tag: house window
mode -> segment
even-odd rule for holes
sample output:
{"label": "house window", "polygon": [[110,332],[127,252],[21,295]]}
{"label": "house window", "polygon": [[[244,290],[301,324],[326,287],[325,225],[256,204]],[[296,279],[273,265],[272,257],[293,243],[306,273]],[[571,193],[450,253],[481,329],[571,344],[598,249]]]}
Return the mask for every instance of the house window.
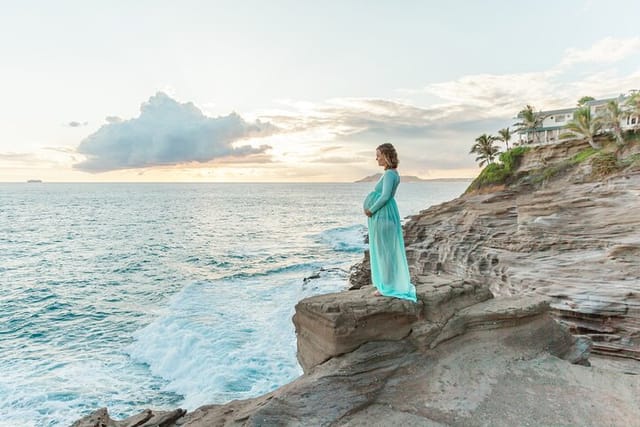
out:
{"label": "house window", "polygon": [[559,116],[555,116],[555,122],[557,122],[555,123],[562,122],[565,120],[565,116],[563,115],[557,115]]}
{"label": "house window", "polygon": [[631,120],[631,124],[636,124],[637,120],[636,116],[635,118],[634,116]]}

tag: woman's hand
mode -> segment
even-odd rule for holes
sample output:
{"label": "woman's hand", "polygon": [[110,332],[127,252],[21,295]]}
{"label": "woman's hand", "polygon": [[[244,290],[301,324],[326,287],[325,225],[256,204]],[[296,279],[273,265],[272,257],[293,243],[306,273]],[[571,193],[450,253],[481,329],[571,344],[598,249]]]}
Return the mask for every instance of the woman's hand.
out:
{"label": "woman's hand", "polygon": [[373,215],[371,211],[367,209],[365,209],[364,212],[367,217],[371,217]]}

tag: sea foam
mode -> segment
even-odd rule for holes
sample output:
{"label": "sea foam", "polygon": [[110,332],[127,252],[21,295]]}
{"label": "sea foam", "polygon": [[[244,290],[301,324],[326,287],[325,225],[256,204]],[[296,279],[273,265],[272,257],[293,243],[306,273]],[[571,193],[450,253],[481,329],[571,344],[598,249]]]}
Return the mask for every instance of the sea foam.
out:
{"label": "sea foam", "polygon": [[191,410],[201,405],[251,397],[268,392],[300,375],[301,371],[295,356],[296,349],[294,329],[291,319],[296,301],[310,294],[344,289],[344,277],[340,280],[331,277],[319,280],[313,287],[303,286],[299,273],[293,270],[256,278],[237,278],[191,283],[172,298],[165,312],[150,324],[134,334],[135,341],[127,349],[133,360],[148,365],[151,374],[166,379],[165,390],[183,395],[184,401],[179,405]]}

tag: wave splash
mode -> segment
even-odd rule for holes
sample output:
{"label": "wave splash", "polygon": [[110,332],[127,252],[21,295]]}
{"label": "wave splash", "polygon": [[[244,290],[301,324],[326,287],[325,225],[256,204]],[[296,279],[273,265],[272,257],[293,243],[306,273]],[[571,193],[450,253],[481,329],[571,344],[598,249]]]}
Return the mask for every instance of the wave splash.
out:
{"label": "wave splash", "polygon": [[294,268],[274,275],[250,278],[233,278],[210,282],[191,283],[172,298],[165,312],[150,324],[134,334],[134,341],[126,350],[134,361],[148,365],[150,373],[167,381],[163,391],[181,394],[184,399],[180,406],[192,410],[202,405],[252,397],[269,392],[299,376],[302,372],[297,362],[295,333],[291,319],[297,301],[320,291],[331,292],[343,289],[346,281],[333,275],[310,286],[302,286],[299,272]]}

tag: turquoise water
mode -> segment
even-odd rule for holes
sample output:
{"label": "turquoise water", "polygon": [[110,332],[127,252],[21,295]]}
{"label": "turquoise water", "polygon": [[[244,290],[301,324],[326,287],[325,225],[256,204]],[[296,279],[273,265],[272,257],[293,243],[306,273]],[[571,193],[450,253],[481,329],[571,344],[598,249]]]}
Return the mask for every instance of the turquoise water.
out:
{"label": "turquoise water", "polygon": [[[366,218],[361,211],[362,200],[374,184],[0,184],[0,425],[23,426],[64,426],[97,408],[107,406],[115,419],[132,415],[147,407],[196,409],[199,405],[258,396],[290,381],[302,373],[295,358],[295,336],[291,319],[296,301],[307,296],[345,289],[348,268],[363,257]],[[469,184],[465,182],[403,183],[396,196],[402,217],[459,195]]]}

